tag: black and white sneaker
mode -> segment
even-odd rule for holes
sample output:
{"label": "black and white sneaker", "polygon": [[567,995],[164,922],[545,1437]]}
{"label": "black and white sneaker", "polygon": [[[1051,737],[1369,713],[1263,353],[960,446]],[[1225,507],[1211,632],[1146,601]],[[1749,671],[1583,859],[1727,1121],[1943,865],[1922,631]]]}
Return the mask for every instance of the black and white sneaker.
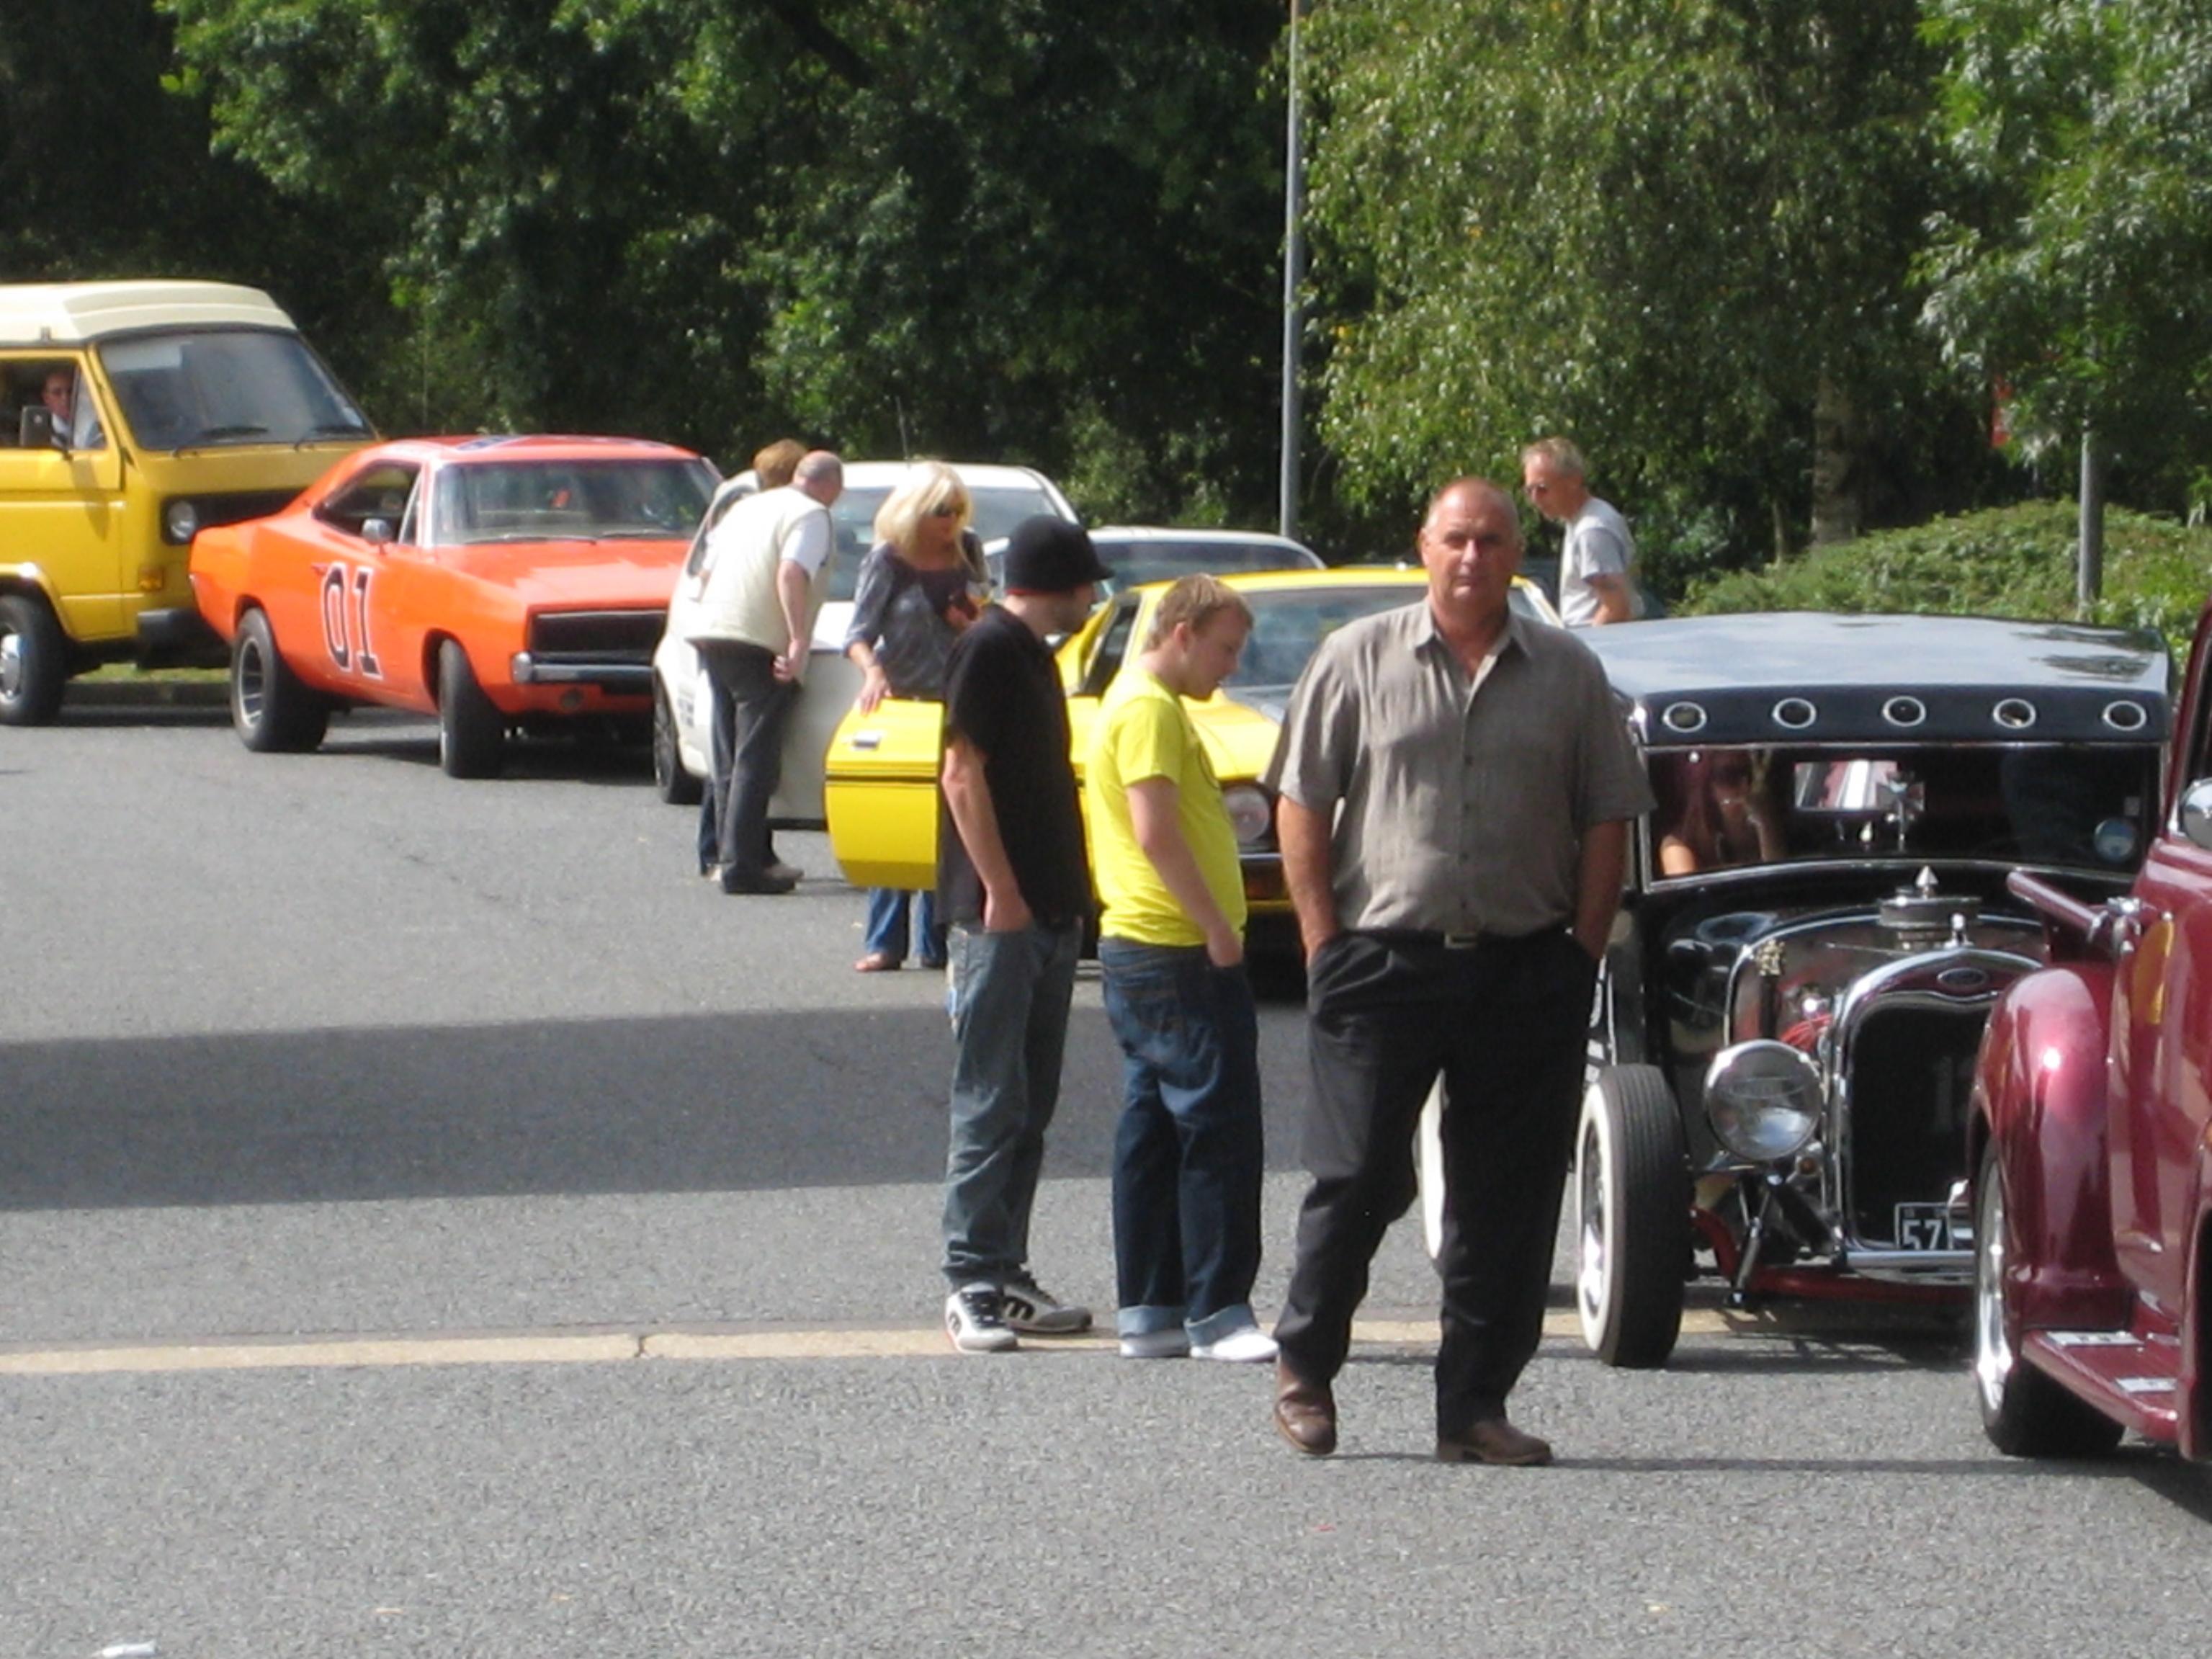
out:
{"label": "black and white sneaker", "polygon": [[1025,1268],[1008,1277],[1000,1297],[1004,1321],[1016,1332],[1042,1335],[1073,1335],[1089,1330],[1093,1320],[1089,1308],[1061,1303],[1042,1287]]}
{"label": "black and white sneaker", "polygon": [[1018,1346],[1018,1334],[1002,1315],[1002,1299],[996,1288],[988,1284],[979,1283],[962,1287],[947,1296],[944,1316],[948,1337],[954,1347],[963,1352],[982,1353],[1008,1351]]}

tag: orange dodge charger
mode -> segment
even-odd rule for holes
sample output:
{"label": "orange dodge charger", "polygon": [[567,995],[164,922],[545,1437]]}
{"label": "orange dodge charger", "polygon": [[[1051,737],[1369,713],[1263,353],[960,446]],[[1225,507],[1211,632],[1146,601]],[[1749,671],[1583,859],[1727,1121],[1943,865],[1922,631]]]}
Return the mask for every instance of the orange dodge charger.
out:
{"label": "orange dodge charger", "polygon": [[457,778],[496,775],[508,731],[592,716],[650,718],[652,659],[678,568],[718,477],[710,463],[684,449],[636,439],[514,436],[403,440],[354,453],[276,515],[202,532],[191,545],[190,575],[198,610],[230,646],[230,706],[240,738],[255,751],[309,750],[320,744],[334,708],[380,703],[438,716],[442,769]]}

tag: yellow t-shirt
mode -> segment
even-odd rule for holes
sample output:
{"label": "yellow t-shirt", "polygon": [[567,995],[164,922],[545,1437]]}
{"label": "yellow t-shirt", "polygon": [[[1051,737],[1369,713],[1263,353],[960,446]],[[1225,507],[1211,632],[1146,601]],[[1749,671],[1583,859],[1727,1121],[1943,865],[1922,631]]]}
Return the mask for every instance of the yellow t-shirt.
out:
{"label": "yellow t-shirt", "polygon": [[1241,932],[1247,909],[1235,832],[1204,746],[1181,699],[1133,661],[1110,684],[1095,720],[1086,765],[1085,795],[1092,863],[1103,905],[1102,935],[1152,945],[1203,945],[1204,933],[1183,911],[1136,840],[1128,809],[1127,787],[1152,779],[1170,779],[1177,787],[1178,821],[1211,893]]}

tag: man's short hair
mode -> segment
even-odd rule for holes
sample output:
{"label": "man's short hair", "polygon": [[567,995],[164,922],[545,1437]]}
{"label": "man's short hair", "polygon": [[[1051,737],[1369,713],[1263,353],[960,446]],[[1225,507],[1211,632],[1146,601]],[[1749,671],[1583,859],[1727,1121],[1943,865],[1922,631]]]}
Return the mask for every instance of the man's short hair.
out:
{"label": "man's short hair", "polygon": [[842,459],[835,452],[817,450],[806,453],[794,468],[793,483],[799,483],[842,480],[843,470]]}
{"label": "man's short hair", "polygon": [[1152,650],[1164,642],[1178,624],[1188,623],[1195,634],[1218,616],[1227,613],[1239,617],[1249,630],[1254,617],[1248,602],[1218,576],[1200,572],[1178,579],[1163,595],[1152,615],[1144,649]]}
{"label": "man's short hair", "polygon": [[805,453],[805,446],[796,440],[785,437],[764,447],[753,456],[753,470],[762,490],[781,488],[792,483],[798,465]]}
{"label": "man's short hair", "polygon": [[1587,464],[1580,449],[1567,437],[1553,435],[1532,442],[1522,449],[1520,459],[1524,468],[1533,460],[1540,459],[1546,461],[1557,474],[1578,478],[1587,478]]}

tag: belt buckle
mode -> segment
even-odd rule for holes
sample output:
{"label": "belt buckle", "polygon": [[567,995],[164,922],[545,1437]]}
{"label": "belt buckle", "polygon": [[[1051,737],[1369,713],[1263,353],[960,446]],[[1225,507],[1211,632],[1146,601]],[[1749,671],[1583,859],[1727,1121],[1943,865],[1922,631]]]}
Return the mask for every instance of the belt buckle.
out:
{"label": "belt buckle", "polygon": [[1446,933],[1442,937],[1443,947],[1448,951],[1464,951],[1476,949],[1482,943],[1483,934],[1479,931],[1464,933]]}

